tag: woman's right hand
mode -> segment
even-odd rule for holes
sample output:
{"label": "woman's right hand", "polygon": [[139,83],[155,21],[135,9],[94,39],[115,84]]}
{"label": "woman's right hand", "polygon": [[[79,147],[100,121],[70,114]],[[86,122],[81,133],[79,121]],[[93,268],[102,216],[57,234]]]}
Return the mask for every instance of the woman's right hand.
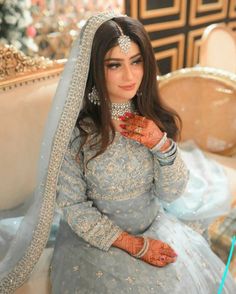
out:
{"label": "woman's right hand", "polygon": [[159,240],[148,238],[149,242],[149,247],[147,253],[140,259],[150,264],[155,266],[162,267],[170,263],[172,263],[176,261],[177,254],[175,252],[168,244]]}
{"label": "woman's right hand", "polygon": [[[148,238],[149,243],[149,247],[148,250],[144,256],[140,258],[142,260],[154,266],[162,267],[168,264],[176,261],[177,254],[175,252],[168,244],[159,240],[151,239],[153,238]],[[144,244],[144,239],[141,237],[136,236],[126,233],[128,232],[123,232],[117,239],[113,244],[113,246],[117,247],[126,251],[130,254],[133,255],[137,254],[142,248]]]}

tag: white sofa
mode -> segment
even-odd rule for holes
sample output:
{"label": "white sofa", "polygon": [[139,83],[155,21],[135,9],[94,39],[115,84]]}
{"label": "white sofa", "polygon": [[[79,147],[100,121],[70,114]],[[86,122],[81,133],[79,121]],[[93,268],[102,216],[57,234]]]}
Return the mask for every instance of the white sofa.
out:
{"label": "white sofa", "polygon": [[[50,107],[63,66],[63,64],[55,64],[41,68],[36,71],[26,67],[25,73],[8,75],[0,80],[0,154],[1,165],[0,170],[0,209],[8,209],[24,203],[31,194],[34,188],[36,175],[36,167],[39,154],[40,143],[46,118]],[[207,154],[220,162],[224,166],[231,180],[232,189],[236,196],[236,157],[234,157],[236,138],[235,126],[231,128],[231,111],[232,105],[236,106],[236,88],[230,84],[226,77],[220,79],[215,75],[204,74],[200,70],[194,74],[194,68],[187,71],[180,71],[164,77],[159,77],[160,91],[164,100],[178,111],[183,121],[182,140],[194,139]],[[50,293],[49,272],[50,259],[52,255],[52,248],[46,248],[28,282],[16,291],[17,294],[39,293],[43,294]],[[208,113],[211,108],[210,104],[214,105],[214,96],[224,105],[214,113]],[[227,142],[220,147],[209,143],[209,136],[218,136],[219,140]],[[224,99],[228,98],[230,92],[224,91],[219,93],[218,88],[231,90],[234,100],[225,108]],[[225,109],[228,109],[228,117],[225,117]],[[218,152],[218,154],[211,153],[213,151]],[[199,132],[200,127],[203,131]],[[227,132],[224,131],[227,126]]]}

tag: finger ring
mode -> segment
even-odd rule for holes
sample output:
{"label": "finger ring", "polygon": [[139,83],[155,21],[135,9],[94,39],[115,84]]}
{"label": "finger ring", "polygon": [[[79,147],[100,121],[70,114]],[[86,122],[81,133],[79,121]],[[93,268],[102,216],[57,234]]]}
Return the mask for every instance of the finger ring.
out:
{"label": "finger ring", "polygon": [[139,127],[135,130],[136,132],[136,133],[140,134],[142,130],[142,129],[143,128]]}

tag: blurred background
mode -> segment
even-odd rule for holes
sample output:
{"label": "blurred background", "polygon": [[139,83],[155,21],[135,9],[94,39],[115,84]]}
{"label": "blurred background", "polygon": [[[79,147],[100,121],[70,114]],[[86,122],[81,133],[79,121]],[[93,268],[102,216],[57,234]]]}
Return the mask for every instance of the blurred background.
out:
{"label": "blurred background", "polygon": [[47,57],[51,59],[59,59],[66,58],[70,50],[71,44],[76,37],[87,19],[96,12],[111,9],[117,9],[122,10],[123,1],[119,0],[113,1],[109,0],[105,1],[78,0],[17,0],[0,0],[0,44],[10,44],[23,51],[26,55],[31,56],[37,55]]}
{"label": "blurred background", "polygon": [[200,43],[203,32],[206,27],[213,23],[217,24],[222,23],[231,29],[236,34],[236,0],[167,0],[163,1],[153,0],[108,0],[104,1],[98,0],[8,0],[0,0],[0,44],[11,44],[22,51],[27,55],[32,56],[43,56],[52,59],[61,59],[67,57],[71,47],[71,44],[78,34],[86,19],[96,12],[108,9],[117,9],[126,14],[140,20],[144,25],[149,34],[155,53],[160,73],[163,74],[185,67],[195,66],[199,61],[199,53]]}

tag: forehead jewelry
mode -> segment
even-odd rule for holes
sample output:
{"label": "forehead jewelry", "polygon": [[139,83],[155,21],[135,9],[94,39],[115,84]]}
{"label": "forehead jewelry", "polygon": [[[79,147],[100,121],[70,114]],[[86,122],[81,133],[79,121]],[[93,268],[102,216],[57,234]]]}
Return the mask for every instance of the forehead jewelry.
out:
{"label": "forehead jewelry", "polygon": [[121,35],[118,39],[118,43],[121,50],[123,52],[126,54],[128,53],[131,46],[131,40],[129,36],[125,35],[124,34],[120,26],[118,24],[117,26],[118,28],[121,34]]}

